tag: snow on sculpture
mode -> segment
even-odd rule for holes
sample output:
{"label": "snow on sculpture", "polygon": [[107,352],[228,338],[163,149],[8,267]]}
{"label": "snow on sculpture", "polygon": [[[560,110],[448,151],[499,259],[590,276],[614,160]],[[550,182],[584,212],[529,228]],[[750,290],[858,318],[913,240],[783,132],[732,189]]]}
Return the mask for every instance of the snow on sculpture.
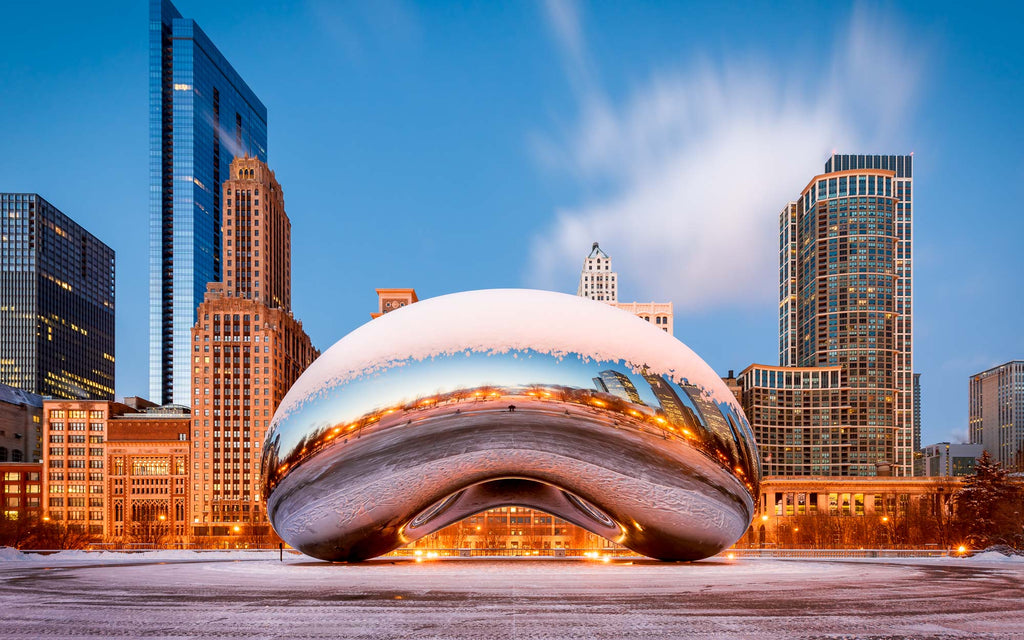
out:
{"label": "snow on sculpture", "polygon": [[516,505],[543,510],[647,556],[667,560],[691,560],[711,556],[735,542],[751,523],[759,478],[758,458],[749,424],[724,382],[683,343],[640,318],[602,303],[558,293],[513,289],[464,292],[421,301],[373,320],[341,339],[306,370],[282,401],[267,436],[261,465],[268,516],[279,536],[310,556],[333,561],[356,561],[378,556],[485,509]]}

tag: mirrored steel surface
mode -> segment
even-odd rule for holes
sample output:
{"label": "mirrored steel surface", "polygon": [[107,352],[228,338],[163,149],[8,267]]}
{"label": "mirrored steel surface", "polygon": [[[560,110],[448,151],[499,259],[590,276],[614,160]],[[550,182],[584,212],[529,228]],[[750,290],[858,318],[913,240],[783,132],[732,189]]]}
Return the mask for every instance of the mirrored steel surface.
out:
{"label": "mirrored steel surface", "polygon": [[262,468],[268,515],[280,537],[306,554],[328,560],[356,561],[380,555],[473,514],[493,507],[517,505],[544,510],[643,554],[665,560],[690,560],[711,556],[739,539],[751,521],[760,473],[751,430],[736,401],[717,375],[682,343],[647,322],[612,307],[574,296],[525,289],[465,292],[427,300],[390,313],[352,332],[324,354],[294,385],[274,417],[264,450]]}

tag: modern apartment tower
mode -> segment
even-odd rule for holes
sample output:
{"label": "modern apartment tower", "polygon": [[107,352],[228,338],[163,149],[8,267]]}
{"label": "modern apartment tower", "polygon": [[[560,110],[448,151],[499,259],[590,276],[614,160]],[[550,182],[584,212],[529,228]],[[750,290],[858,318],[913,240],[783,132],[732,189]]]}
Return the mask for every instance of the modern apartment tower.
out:
{"label": "modern apartment tower", "polygon": [[110,399],[114,393],[115,300],[114,283],[115,259],[113,250],[36,193],[1,193],[0,198],[0,383],[34,394],[69,399]]}
{"label": "modern apartment tower", "polygon": [[259,482],[262,445],[274,412],[294,381],[318,356],[300,322],[292,316],[290,302],[290,222],[285,212],[283,193],[272,171],[260,159],[239,157],[232,162],[223,187],[224,214],[222,260],[225,273],[224,282],[210,282],[191,333],[189,360],[192,388],[191,398],[193,454],[190,489],[194,536],[216,543],[238,535],[260,539],[270,534]]}
{"label": "modern apartment tower", "polygon": [[234,157],[247,155],[266,160],[267,112],[264,106],[194,20],[182,17],[170,0],[150,0],[150,387],[150,398],[159,403],[190,404],[190,335],[207,283],[223,280],[221,183],[227,178],[229,166]]}
{"label": "modern apartment tower", "polygon": [[780,364],[785,367],[840,367],[843,386],[848,388],[849,410],[843,422],[841,463],[828,471],[833,475],[874,475],[877,462],[890,462],[895,475],[913,475],[914,432],[912,324],[912,210],[913,155],[834,155],[825,163],[825,172],[811,179],[797,200],[786,205],[780,216]]}
{"label": "modern apartment tower", "polygon": [[1015,360],[971,376],[969,383],[969,431],[971,443],[983,445],[984,449],[1005,468],[1014,471],[1024,471],[1024,360]]}

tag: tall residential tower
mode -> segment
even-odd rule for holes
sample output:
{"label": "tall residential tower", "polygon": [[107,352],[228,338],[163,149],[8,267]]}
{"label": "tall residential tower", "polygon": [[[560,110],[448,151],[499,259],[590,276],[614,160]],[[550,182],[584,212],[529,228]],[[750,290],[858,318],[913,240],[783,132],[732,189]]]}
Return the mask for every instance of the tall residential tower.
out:
{"label": "tall residential tower", "polygon": [[[780,363],[783,367],[840,368],[840,387],[846,388],[848,407],[844,412],[829,411],[835,424],[820,424],[799,431],[800,445],[808,447],[815,464],[806,468],[794,467],[794,474],[872,475],[878,462],[890,462],[896,475],[912,475],[915,435],[912,342],[912,208],[913,156],[834,155],[825,163],[825,172],[810,181],[797,200],[786,205],[780,216]],[[797,435],[795,431],[785,437],[787,442]],[[830,456],[820,456],[828,446]]]}
{"label": "tall residential tower", "polygon": [[115,252],[36,193],[2,193],[0,197],[0,382],[31,393],[65,399],[110,399],[114,393],[115,299],[114,286]]}
{"label": "tall residential tower", "polygon": [[170,0],[150,0],[150,211],[150,398],[159,403],[190,404],[190,332],[207,284],[223,280],[221,183],[228,178],[228,166],[236,156],[250,155],[265,161],[267,138],[267,110],[195,21],[182,17]]}

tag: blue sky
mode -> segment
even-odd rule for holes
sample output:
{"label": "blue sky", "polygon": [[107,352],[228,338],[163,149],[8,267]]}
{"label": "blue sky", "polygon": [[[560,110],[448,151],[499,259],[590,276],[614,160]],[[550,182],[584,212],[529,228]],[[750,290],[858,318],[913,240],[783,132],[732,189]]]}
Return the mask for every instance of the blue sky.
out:
{"label": "blue sky", "polygon": [[[672,300],[676,306],[675,333],[719,372],[777,361],[776,239],[778,210],[819,172],[829,152],[915,153],[915,369],[923,374],[923,441],[953,440],[966,434],[968,375],[1023,355],[1024,167],[1022,12],[1012,3],[977,9],[959,3],[731,5],[723,3],[539,3],[254,2],[179,0],[178,9],[199,23],[268,107],[268,160],[283,186],[293,229],[294,309],[321,350],[370,318],[376,287],[414,286],[422,297],[477,288],[531,286],[572,292],[589,243],[597,239],[616,261],[622,300]],[[38,192],[117,250],[117,395],[144,395],[147,388],[147,2],[121,2],[10,3],[0,24],[0,190]]]}

